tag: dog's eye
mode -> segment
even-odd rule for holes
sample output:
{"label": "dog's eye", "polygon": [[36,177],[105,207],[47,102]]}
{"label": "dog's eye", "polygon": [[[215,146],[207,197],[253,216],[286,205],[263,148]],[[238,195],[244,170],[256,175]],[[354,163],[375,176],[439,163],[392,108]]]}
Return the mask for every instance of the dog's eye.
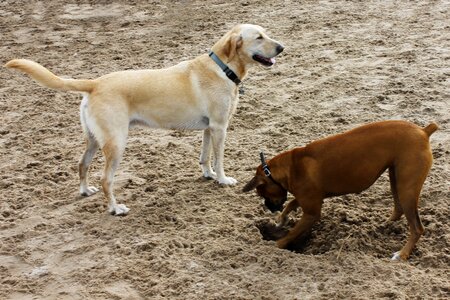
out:
{"label": "dog's eye", "polygon": [[263,39],[263,37],[264,36],[260,35],[256,38],[259,39]]}

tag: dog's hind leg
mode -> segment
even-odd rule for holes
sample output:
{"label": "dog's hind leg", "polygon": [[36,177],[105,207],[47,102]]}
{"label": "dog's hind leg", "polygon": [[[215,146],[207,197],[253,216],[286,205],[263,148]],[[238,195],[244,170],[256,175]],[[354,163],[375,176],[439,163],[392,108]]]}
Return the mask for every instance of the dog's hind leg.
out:
{"label": "dog's hind leg", "polygon": [[98,143],[92,135],[88,134],[86,138],[87,145],[84,153],[79,163],[80,190],[80,194],[83,196],[89,196],[99,191],[96,187],[89,186],[88,181],[88,172],[89,166],[93,158],[99,147]]}
{"label": "dog's hind leg", "polygon": [[[104,172],[101,181],[102,188],[108,203],[108,211],[114,215],[124,215],[128,213],[129,209],[123,204],[117,204],[113,192],[114,174],[119,164],[126,145],[129,125],[129,119],[127,111],[127,107],[123,105],[121,101],[114,101],[115,99],[108,100],[108,109],[104,109],[103,103],[107,101],[101,98],[96,98],[91,102],[90,111],[101,112],[94,114],[85,114],[85,120],[89,131],[100,146],[105,158],[105,163]],[[92,152],[87,152],[86,160],[89,156],[93,151],[94,144],[91,148]]]}
{"label": "dog's hind leg", "polygon": [[115,134],[108,137],[106,142],[102,149],[106,162],[103,176],[101,181],[103,190],[109,204],[108,209],[109,212],[114,215],[126,215],[130,209],[123,204],[117,204],[113,191],[114,174],[119,164],[126,145],[126,140],[128,133],[128,127],[122,128],[120,132],[115,132]]}
{"label": "dog's hind leg", "polygon": [[212,170],[211,165],[211,133],[209,128],[204,130],[203,135],[202,145],[202,149],[200,157],[200,163],[204,177],[210,179],[215,179],[218,175]]}
{"label": "dog's hind leg", "polygon": [[400,202],[406,218],[408,222],[410,235],[406,244],[401,250],[397,252],[393,255],[392,260],[406,260],[409,256],[424,231],[424,228],[421,222],[418,211],[417,206],[420,190],[419,192],[409,191],[400,192]]}
{"label": "dog's hind leg", "polygon": [[409,161],[404,161],[398,164],[396,169],[397,189],[399,202],[407,220],[409,227],[410,235],[406,244],[402,249],[393,255],[392,260],[406,260],[411,253],[414,247],[423,233],[424,229],[419,216],[418,207],[419,198],[422,187],[431,166],[431,152],[430,154],[422,157],[418,156]]}
{"label": "dog's hind leg", "polygon": [[391,221],[395,221],[400,219],[403,214],[403,211],[400,204],[398,196],[397,183],[397,181],[395,175],[395,168],[390,166],[389,171],[389,175],[391,190],[393,196],[394,202],[394,207],[393,211],[389,220]]}
{"label": "dog's hind leg", "polygon": [[81,196],[89,196],[99,191],[96,187],[92,187],[88,185],[88,174],[89,166],[93,158],[99,147],[98,143],[88,125],[87,119],[88,117],[87,108],[89,100],[89,96],[86,94],[84,96],[80,106],[80,119],[83,130],[85,136],[86,144],[86,148],[84,153],[82,157],[79,162],[80,191]]}

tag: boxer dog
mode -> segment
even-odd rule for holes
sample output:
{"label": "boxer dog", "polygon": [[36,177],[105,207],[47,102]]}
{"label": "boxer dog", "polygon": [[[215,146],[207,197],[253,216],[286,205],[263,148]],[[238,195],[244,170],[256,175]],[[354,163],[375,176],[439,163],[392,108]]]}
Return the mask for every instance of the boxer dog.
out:
{"label": "boxer dog", "polygon": [[295,240],[305,235],[320,218],[323,198],[361,192],[371,186],[387,168],[394,201],[394,207],[390,220],[398,220],[404,214],[409,225],[410,235],[406,245],[392,256],[392,260],[406,260],[424,231],[418,212],[419,196],[424,182],[432,164],[432,154],[429,142],[430,135],[439,128],[434,122],[423,129],[406,121],[386,121],[368,124],[346,132],[315,141],[305,146],[284,152],[266,162],[262,153],[261,158],[262,164],[256,169],[256,175],[244,186],[243,191],[247,192],[256,188],[257,194],[265,199],[265,204],[272,212],[281,210],[289,192],[296,197],[286,205],[279,218],[280,225],[285,225],[289,212],[300,206],[303,212],[301,218],[285,236],[277,240],[277,247],[286,248]]}
{"label": "boxer dog", "polygon": [[[125,215],[130,210],[123,204],[118,204],[113,194],[113,178],[125,148],[130,125],[140,124],[155,128],[203,130],[203,140],[200,161],[204,177],[217,179],[220,184],[231,185],[237,182],[234,178],[225,176],[223,163],[225,136],[229,121],[235,110],[238,100],[238,84],[245,78],[250,67],[255,65],[272,66],[275,62],[275,57],[285,49],[280,43],[270,38],[262,27],[249,24],[242,24],[234,27],[213,45],[209,54],[204,54],[196,58],[165,69],[131,70],[111,73],[92,80],[65,79],[57,76],[36,62],[24,59],[11,60],[4,66],[14,68],[26,73],[43,86],[63,91],[75,91],[84,94],[80,109],[80,118],[87,145],[79,164],[80,192],[82,196],[90,196],[99,190],[95,187],[89,186],[87,176],[89,166],[98,148],[102,149],[106,162],[101,184],[105,195],[109,203],[109,213],[116,215]],[[211,151],[214,155],[214,171],[211,165]]]}

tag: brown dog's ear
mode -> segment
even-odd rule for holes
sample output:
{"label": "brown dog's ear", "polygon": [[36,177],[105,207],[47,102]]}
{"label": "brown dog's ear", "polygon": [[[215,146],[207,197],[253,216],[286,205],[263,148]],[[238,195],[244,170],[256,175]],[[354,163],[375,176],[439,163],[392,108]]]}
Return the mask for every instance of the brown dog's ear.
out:
{"label": "brown dog's ear", "polygon": [[264,179],[259,176],[255,176],[243,187],[242,191],[244,192],[248,192],[254,189],[260,185],[261,185],[264,183]]}
{"label": "brown dog's ear", "polygon": [[242,36],[238,34],[234,33],[232,34],[231,34],[227,42],[224,50],[226,50],[224,52],[228,59],[227,58],[227,62],[230,62],[234,57],[236,53],[237,49],[239,49],[242,45],[243,41],[242,40]]}

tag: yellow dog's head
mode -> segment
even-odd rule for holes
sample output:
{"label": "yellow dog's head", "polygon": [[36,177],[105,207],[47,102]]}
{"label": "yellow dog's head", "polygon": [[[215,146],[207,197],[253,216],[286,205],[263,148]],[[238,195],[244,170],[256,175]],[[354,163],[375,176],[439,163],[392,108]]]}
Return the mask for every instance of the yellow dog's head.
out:
{"label": "yellow dog's head", "polygon": [[284,46],[277,41],[269,37],[266,32],[261,26],[248,24],[242,24],[236,26],[214,45],[212,49],[215,53],[225,58],[225,63],[229,63],[235,60],[239,60],[240,63],[246,65],[259,64],[270,67],[275,63],[275,57],[284,50]]}

